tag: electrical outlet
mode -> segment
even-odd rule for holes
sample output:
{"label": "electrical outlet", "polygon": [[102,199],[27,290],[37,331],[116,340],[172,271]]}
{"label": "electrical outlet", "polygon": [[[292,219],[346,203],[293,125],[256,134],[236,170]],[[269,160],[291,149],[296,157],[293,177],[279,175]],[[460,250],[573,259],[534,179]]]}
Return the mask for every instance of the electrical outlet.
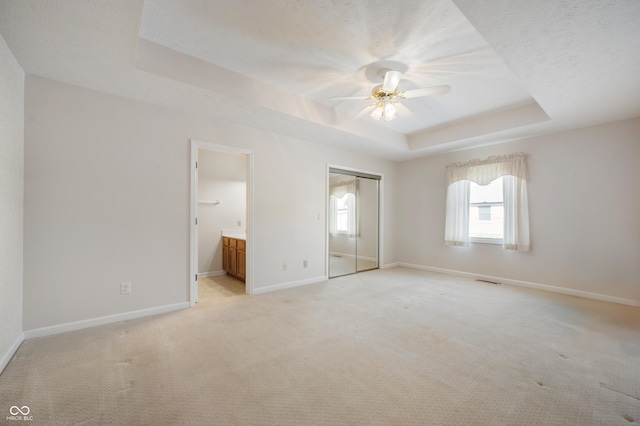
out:
{"label": "electrical outlet", "polygon": [[283,263],[283,270],[285,270],[286,272],[287,268],[287,264],[285,263]]}
{"label": "electrical outlet", "polygon": [[237,221],[237,226],[240,227],[242,226],[242,221],[240,220]]}
{"label": "electrical outlet", "polygon": [[121,282],[121,294],[130,294],[131,292],[131,282]]}
{"label": "electrical outlet", "polygon": [[303,260],[303,268],[307,268],[308,267],[308,263],[307,260]]}

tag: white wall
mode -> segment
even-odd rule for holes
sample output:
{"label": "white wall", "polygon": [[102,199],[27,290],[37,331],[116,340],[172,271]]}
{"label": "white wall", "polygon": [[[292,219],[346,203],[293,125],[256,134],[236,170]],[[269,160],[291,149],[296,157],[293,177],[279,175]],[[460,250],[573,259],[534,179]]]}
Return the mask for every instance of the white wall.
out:
{"label": "white wall", "polygon": [[[254,289],[312,279],[325,276],[326,230],[326,163],[384,173],[388,186],[394,187],[396,163],[367,157],[336,148],[310,143],[260,130],[235,126],[204,115],[195,115],[153,106],[28,75],[26,82],[25,175],[25,223],[24,330],[188,301],[189,233],[189,139],[236,146],[254,151],[254,227],[251,234],[254,251]],[[385,202],[385,263],[397,262],[392,232],[394,195],[391,190]],[[124,296],[119,294],[120,281],[132,281],[132,294]],[[288,263],[288,271],[281,270],[283,262]],[[305,269],[301,262],[306,259],[309,267]]]}
{"label": "white wall", "polygon": [[24,82],[25,74],[3,39],[0,35],[0,246],[0,372],[15,349],[22,332],[23,280],[23,206],[24,172]]}
{"label": "white wall", "polygon": [[[399,169],[398,203],[403,213],[398,217],[398,258],[407,263],[511,279],[606,295],[640,303],[640,168],[637,164],[640,160],[640,118],[482,148],[425,158],[403,163]],[[445,167],[448,163],[514,152],[528,153],[530,219],[532,251],[527,253],[505,251],[497,245],[474,244],[470,247],[444,247],[445,186]]]}
{"label": "white wall", "polygon": [[222,254],[221,231],[235,230],[245,233],[246,225],[247,165],[247,156],[200,149],[198,159],[198,200],[205,201],[217,200],[221,203],[216,205],[204,203],[198,203],[198,274],[217,273],[222,273]]}

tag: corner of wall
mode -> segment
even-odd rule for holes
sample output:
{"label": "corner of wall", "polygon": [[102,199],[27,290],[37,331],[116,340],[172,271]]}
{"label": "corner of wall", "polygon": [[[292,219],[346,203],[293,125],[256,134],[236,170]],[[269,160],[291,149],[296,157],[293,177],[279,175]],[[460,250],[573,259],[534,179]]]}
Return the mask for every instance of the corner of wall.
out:
{"label": "corner of wall", "polygon": [[10,345],[5,353],[0,355],[0,374],[8,364],[17,350],[25,339],[24,333],[21,332],[16,340]]}
{"label": "corner of wall", "polygon": [[0,264],[0,323],[0,371],[2,371],[20,345],[24,337],[22,333],[23,295],[23,277],[24,173],[24,92],[25,73],[0,35],[0,73],[3,77],[0,81],[0,214],[2,218],[0,225],[0,258],[4,259]]}

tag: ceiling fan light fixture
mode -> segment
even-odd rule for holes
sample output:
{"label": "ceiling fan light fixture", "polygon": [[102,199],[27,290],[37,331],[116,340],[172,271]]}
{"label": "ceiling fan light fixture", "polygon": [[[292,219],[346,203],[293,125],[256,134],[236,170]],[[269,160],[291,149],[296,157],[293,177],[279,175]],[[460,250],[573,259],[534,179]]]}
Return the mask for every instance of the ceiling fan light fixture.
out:
{"label": "ceiling fan light fixture", "polygon": [[452,88],[447,85],[443,85],[405,91],[399,91],[398,86],[402,78],[403,73],[407,70],[407,66],[396,62],[390,63],[394,67],[380,67],[377,66],[370,69],[379,68],[376,70],[378,77],[383,77],[383,83],[378,85],[373,88],[370,96],[340,96],[328,98],[332,100],[372,100],[373,102],[351,118],[358,119],[364,116],[373,108],[370,117],[377,121],[381,118],[386,122],[396,119],[396,107],[394,104],[398,103],[403,116],[412,116],[411,112],[399,101],[403,99],[437,95],[448,93]]}
{"label": "ceiling fan light fixture", "polygon": [[396,116],[396,109],[394,105],[390,103],[386,103],[384,106],[384,119],[385,121],[389,121],[393,120]]}

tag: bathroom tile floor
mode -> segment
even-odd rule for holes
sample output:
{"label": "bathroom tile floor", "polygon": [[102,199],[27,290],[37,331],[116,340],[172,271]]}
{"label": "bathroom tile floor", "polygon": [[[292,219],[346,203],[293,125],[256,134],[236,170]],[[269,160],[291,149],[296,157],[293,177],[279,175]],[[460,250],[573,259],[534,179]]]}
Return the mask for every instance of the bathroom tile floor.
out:
{"label": "bathroom tile floor", "polygon": [[229,298],[246,295],[245,283],[228,275],[219,275],[215,276],[203,277],[198,279],[198,304],[214,302],[218,302]]}

